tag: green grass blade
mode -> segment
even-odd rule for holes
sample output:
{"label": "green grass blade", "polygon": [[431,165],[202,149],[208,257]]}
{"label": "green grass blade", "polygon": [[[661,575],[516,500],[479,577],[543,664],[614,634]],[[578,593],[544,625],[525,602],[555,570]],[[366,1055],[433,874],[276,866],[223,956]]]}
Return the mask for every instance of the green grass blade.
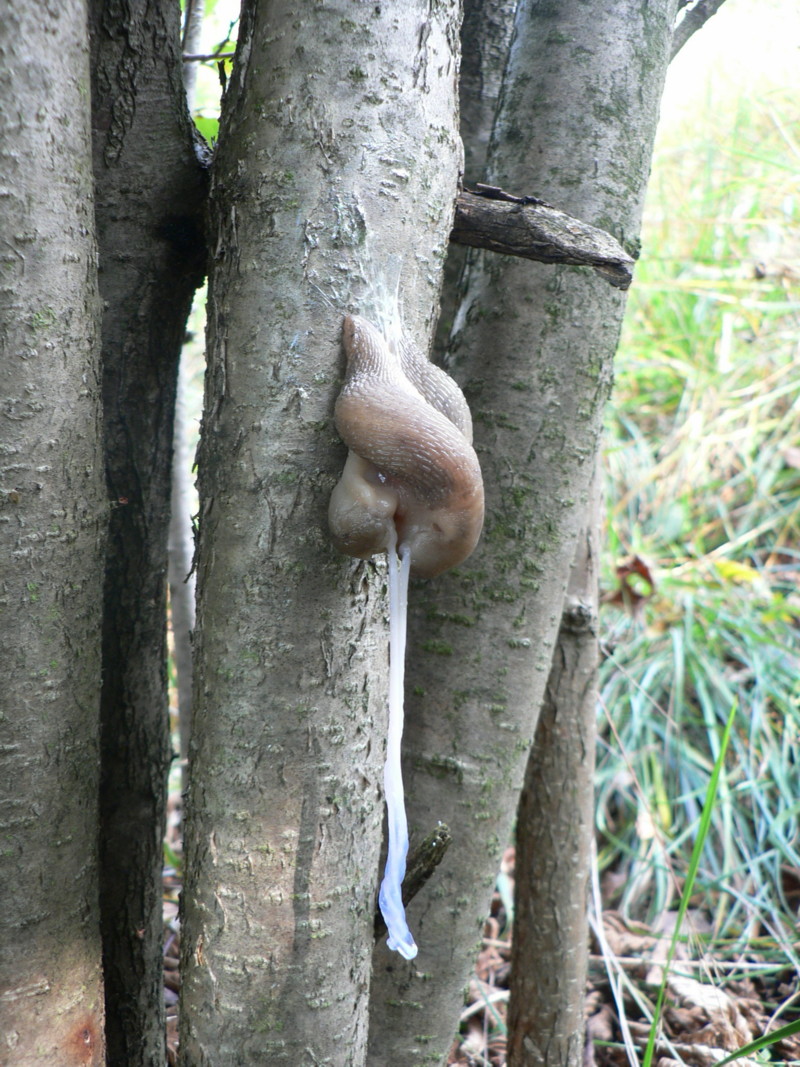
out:
{"label": "green grass blade", "polygon": [[726,1064],[742,1057],[748,1056],[789,1037],[800,1031],[800,1018],[791,1023],[749,1043],[718,1062],[716,1067],[722,1067]]}
{"label": "green grass blade", "polygon": [[694,845],[678,910],[677,920],[674,928],[658,994],[654,1015],[649,1032],[643,1067],[651,1067],[653,1059],[656,1038],[660,1023],[669,971],[680,936],[682,926],[692,893],[699,866],[702,853],[710,828],[718,786],[723,768],[725,755],[737,709],[735,702],[731,707],[723,733],[718,755],[714,765],[701,816],[698,833]]}

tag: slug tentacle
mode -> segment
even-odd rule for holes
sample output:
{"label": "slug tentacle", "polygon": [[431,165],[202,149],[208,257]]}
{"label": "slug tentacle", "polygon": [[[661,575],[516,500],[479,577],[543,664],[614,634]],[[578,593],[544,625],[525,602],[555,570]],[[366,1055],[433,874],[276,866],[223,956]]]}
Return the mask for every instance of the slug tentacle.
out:
{"label": "slug tentacle", "polygon": [[408,544],[411,552],[411,571],[415,576],[432,577],[464,560],[475,547],[482,528],[484,503],[479,461],[471,445],[471,420],[464,398],[450,377],[431,365],[406,341],[395,351],[374,326],[357,316],[346,316],[342,333],[348,361],[346,379],[335,408],[335,423],[342,438],[361,463],[349,461],[331,500],[328,519],[334,543],[341,552],[365,559],[388,548],[390,522],[394,523],[399,545]]}

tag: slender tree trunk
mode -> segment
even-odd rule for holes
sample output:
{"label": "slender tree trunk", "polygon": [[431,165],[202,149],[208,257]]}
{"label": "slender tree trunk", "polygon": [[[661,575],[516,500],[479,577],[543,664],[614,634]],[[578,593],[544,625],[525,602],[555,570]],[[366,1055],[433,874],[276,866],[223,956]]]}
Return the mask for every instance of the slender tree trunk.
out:
{"label": "slender tree trunk", "polygon": [[174,668],[177,682],[177,694],[180,756],[182,765],[182,793],[188,792],[188,758],[191,729],[192,669],[192,636],[195,620],[195,577],[192,569],[194,550],[192,519],[191,453],[187,407],[187,397],[189,370],[185,355],[180,360],[175,406],[174,437],[168,555],[170,614],[172,631]]}
{"label": "slender tree trunk", "polygon": [[207,391],[200,460],[201,501],[195,694],[183,920],[182,1056],[187,1064],[327,1064],[357,1067],[364,1062],[377,868],[383,817],[380,783],[386,725],[387,643],[384,563],[351,561],[332,552],[325,527],[328,498],[345,459],[330,416],[340,383],[342,314],[354,310],[382,324],[397,315],[396,284],[405,329],[424,348],[430,336],[460,163],[456,119],[457,5],[398,0],[355,7],[349,0],[303,5],[274,0],[245,4],[234,73],[226,95],[213,187]]}
{"label": "slender tree trunk", "polygon": [[[188,757],[191,728],[192,670],[192,636],[195,620],[194,536],[192,522],[192,451],[190,438],[189,409],[190,372],[185,347],[180,358],[175,407],[170,521],[168,549],[168,574],[173,656],[176,679],[180,754],[182,770],[182,794],[188,791]],[[201,44],[205,7],[205,0],[190,0],[185,4],[182,38],[183,54],[198,54]],[[191,114],[194,107],[198,64],[194,62],[183,62],[183,75],[187,106]]]}
{"label": "slender tree trunk", "polygon": [[2,409],[0,452],[0,761],[3,903],[0,918],[0,1061],[19,1067],[104,1063],[97,857],[98,726],[100,682],[100,594],[107,506],[102,474],[99,321],[92,195],[86,9],[82,0],[66,0],[58,6],[0,3],[0,155],[4,174],[0,223],[0,390]]}
{"label": "slender tree trunk", "polygon": [[178,7],[164,0],[125,6],[98,0],[91,7],[94,153],[101,291],[104,301],[103,346],[106,471],[112,507],[104,592],[101,817],[101,898],[109,1062],[130,1067],[164,1062],[164,1023],[161,952],[161,873],[167,772],[170,760],[166,680],[166,581],[173,415],[178,359],[193,291],[203,277],[202,211],[203,173],[195,153],[183,88]]}
{"label": "slender tree trunk", "polygon": [[[370,1057],[373,1065],[440,1063],[449,1044],[501,852],[507,841],[549,669],[569,572],[599,446],[602,418],[625,297],[594,274],[572,268],[541,266],[483,254],[471,267],[451,346],[454,370],[472,406],[476,441],[487,489],[487,520],[482,544],[464,567],[412,592],[407,688],[406,775],[409,780],[409,823],[419,835],[440,818],[453,830],[453,842],[440,869],[408,910],[421,949],[414,969],[399,967],[380,947],[375,956]],[[672,0],[635,0],[613,5],[572,0],[547,5],[526,0],[520,5],[489,157],[487,181],[534,194],[634,245],[636,241],[674,15]]]}
{"label": "slender tree trunk", "polygon": [[[205,11],[205,0],[186,0],[184,7],[181,45],[183,54],[195,54],[199,52],[202,34]],[[193,109],[198,69],[198,62],[183,62],[183,74],[184,84],[189,110]]]}
{"label": "slender tree trunk", "polygon": [[[461,32],[461,60],[459,82],[459,107],[460,131],[464,148],[463,182],[470,185],[483,179],[489,140],[507,56],[517,0],[465,0]],[[466,247],[450,243],[445,264],[441,309],[434,341],[435,356],[440,362],[446,349],[456,309],[461,297],[459,286],[466,260],[479,254]]]}
{"label": "slender tree trunk", "polygon": [[460,127],[464,148],[464,181],[470,185],[483,180],[489,142],[506,63],[518,0],[464,0],[464,15],[462,27],[462,57],[459,86]]}
{"label": "slender tree trunk", "polygon": [[581,1067],[585,1040],[584,1005],[588,944],[587,904],[593,828],[593,784],[598,668],[599,470],[594,482],[571,571],[559,633],[517,813],[514,922],[508,1031],[508,1067]]}

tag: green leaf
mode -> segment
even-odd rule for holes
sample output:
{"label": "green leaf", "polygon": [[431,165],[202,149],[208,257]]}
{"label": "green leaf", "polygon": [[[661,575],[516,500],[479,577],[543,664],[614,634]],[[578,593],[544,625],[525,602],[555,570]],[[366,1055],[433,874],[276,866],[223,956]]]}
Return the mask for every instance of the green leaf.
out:
{"label": "green leaf", "polygon": [[207,143],[211,146],[215,144],[218,138],[219,128],[219,121],[218,117],[211,117],[195,114],[193,118],[196,127],[201,135]]}

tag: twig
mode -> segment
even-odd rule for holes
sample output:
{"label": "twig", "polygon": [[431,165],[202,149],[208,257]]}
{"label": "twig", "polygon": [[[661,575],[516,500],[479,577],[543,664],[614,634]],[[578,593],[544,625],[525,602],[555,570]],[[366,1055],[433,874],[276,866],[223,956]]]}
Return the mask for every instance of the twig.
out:
{"label": "twig", "polygon": [[183,53],[182,58],[183,62],[203,62],[214,61],[224,59],[231,59],[235,57],[235,52],[218,52],[220,53],[202,54]]}
{"label": "twig", "polygon": [[532,196],[515,196],[493,186],[478,185],[474,191],[464,190],[458,195],[454,223],[450,238],[452,242],[549,263],[558,263],[591,267],[614,286],[626,290],[631,283],[634,260],[611,235],[578,219]]}
{"label": "twig", "polygon": [[701,28],[721,7],[725,0],[696,0],[694,6],[688,9],[680,23],[676,26],[673,36],[670,60],[674,59],[677,54],[695,32]]}
{"label": "twig", "polygon": [[[416,847],[408,858],[406,874],[402,886],[402,899],[404,906],[417,895],[441,862],[452,840],[452,835],[447,825],[440,822],[434,830]],[[388,931],[379,909],[374,916],[374,934],[376,941]]]}

